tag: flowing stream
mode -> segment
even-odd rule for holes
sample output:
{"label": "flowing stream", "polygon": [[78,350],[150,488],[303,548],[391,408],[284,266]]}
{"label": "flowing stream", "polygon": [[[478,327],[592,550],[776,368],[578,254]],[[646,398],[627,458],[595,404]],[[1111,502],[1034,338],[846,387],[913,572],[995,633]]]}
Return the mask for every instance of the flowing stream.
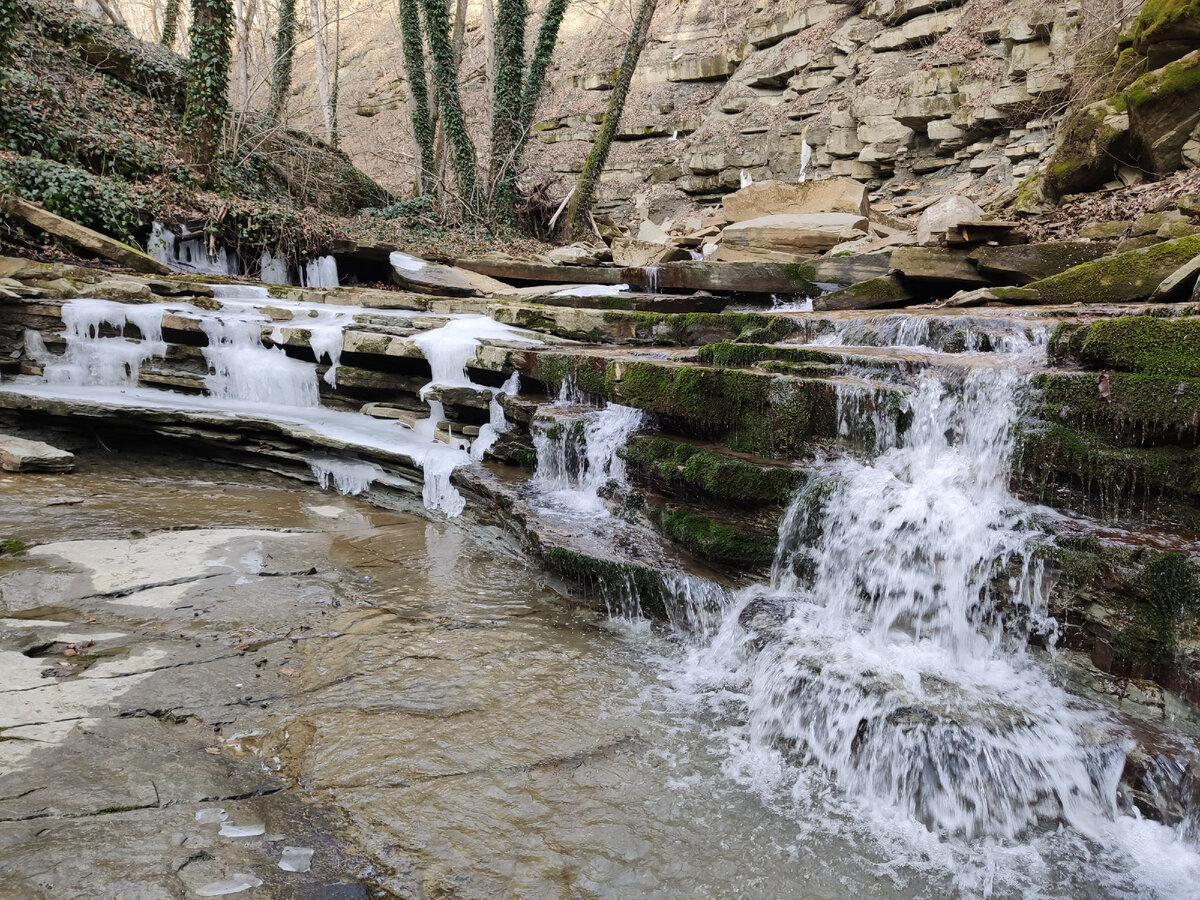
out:
{"label": "flowing stream", "polygon": [[[1177,829],[1143,819],[1119,797],[1119,783],[1136,728],[1113,710],[1070,691],[1053,654],[1029,648],[1031,634],[1053,649],[1057,625],[1047,614],[1047,580],[1031,552],[1047,514],[1009,493],[1010,459],[1028,371],[1043,362],[1044,328],[1022,320],[966,322],[967,344],[932,331],[932,319],[845,320],[816,337],[826,347],[920,348],[917,374],[866,368],[839,388],[843,441],[812,465],[813,475],[782,518],[770,580],[734,591],[682,573],[665,575],[677,596],[671,626],[653,628],[622,605],[608,620],[587,621],[546,600],[546,579],[494,534],[409,522],[389,533],[361,526],[338,552],[359,608],[342,612],[334,633],[371,636],[323,657],[305,650],[312,671],[356,671],[352,694],[331,693],[315,715],[329,723],[309,747],[308,784],[350,814],[358,843],[400,873],[397,890],[453,883],[462,896],[783,897],[1200,897],[1194,808]],[[135,388],[139,366],[161,353],[164,311],[79,300],[64,306],[67,353],[44,360],[47,384],[14,389],[210,410],[262,410],[366,446],[409,447],[426,468],[426,504],[455,516],[463,507],[448,474],[471,458],[465,448],[436,441],[437,400],[426,425],[409,431],[320,408],[316,369],[261,343],[266,319],[227,296],[223,313],[200,316],[211,397],[192,398]],[[540,465],[527,490],[586,548],[621,539],[601,495],[624,475],[617,451],[646,421],[636,409],[586,407],[566,393],[533,427]],[[430,363],[433,385],[473,387],[464,369],[483,339],[535,340],[482,317],[459,317],[415,340]],[[382,472],[370,463],[311,453],[313,472],[346,494],[360,493]],[[341,331],[343,313],[325,311],[313,346],[336,373]],[[903,428],[873,400],[884,389],[901,397]],[[368,701],[389,710],[400,690],[402,715],[350,716]],[[260,528],[287,506],[271,495],[252,517]],[[104,325],[137,328],[141,340],[99,337]],[[372,514],[346,496],[337,507],[360,524]],[[495,400],[489,426],[491,440],[507,425]],[[147,528],[177,526],[157,506]],[[258,394],[261,371],[271,371],[272,396]],[[382,608],[390,618],[358,627]]]}

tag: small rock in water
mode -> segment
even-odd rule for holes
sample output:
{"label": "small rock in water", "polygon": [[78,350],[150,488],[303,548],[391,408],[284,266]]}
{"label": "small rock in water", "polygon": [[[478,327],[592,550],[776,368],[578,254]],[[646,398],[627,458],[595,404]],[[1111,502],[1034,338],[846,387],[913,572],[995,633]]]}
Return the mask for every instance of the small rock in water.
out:
{"label": "small rock in water", "polygon": [[51,473],[68,472],[74,468],[74,454],[41,442],[28,440],[10,435],[0,435],[0,469],[12,472],[47,472]]}
{"label": "small rock in water", "polygon": [[312,857],[314,853],[314,849],[285,846],[278,867],[284,871],[300,873],[304,873],[310,870]]}
{"label": "small rock in water", "polygon": [[235,873],[228,879],[212,882],[197,889],[197,895],[203,897],[213,897],[239,893],[248,889],[257,887],[263,884],[262,880],[252,875],[245,873]]}
{"label": "small rock in water", "polygon": [[245,825],[235,825],[227,823],[222,825],[219,834],[225,837],[234,837],[234,838],[259,836],[265,834],[265,825],[260,823]]}

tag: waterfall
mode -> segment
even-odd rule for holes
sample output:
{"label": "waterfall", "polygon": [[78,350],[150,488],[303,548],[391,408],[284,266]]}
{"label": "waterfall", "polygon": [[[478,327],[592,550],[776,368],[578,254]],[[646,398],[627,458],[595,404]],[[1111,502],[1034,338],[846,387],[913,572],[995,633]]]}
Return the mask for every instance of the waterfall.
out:
{"label": "waterfall", "polygon": [[[577,417],[556,417],[552,424],[541,421],[534,424],[533,439],[538,461],[533,483],[535,489],[548,495],[560,505],[580,511],[601,511],[604,507],[598,493],[609,481],[625,484],[625,463],[617,452],[642,425],[644,417],[642,411],[609,402],[603,409],[588,411]],[[565,405],[565,393],[560,405]]]}
{"label": "waterfall", "polygon": [[147,244],[147,251],[153,258],[175,270],[200,274],[225,275],[238,275],[238,263],[236,254],[231,254],[222,246],[216,246],[215,256],[208,253],[208,242],[204,234],[191,232],[186,225],[180,226],[180,235],[176,236],[171,230],[156,220],[151,227],[151,234]]}
{"label": "waterfall", "polygon": [[661,267],[648,267],[644,268],[645,293],[656,294],[659,290],[659,282],[661,271]]}
{"label": "waterfall", "polygon": [[[1135,846],[1163,841],[1159,826],[1118,814],[1117,788],[1133,739],[1109,711],[1066,692],[1025,645],[1028,634],[1039,633],[1052,648],[1058,625],[1046,614],[1047,586],[1029,548],[1038,538],[1031,511],[1007,490],[1023,379],[1012,365],[974,369],[954,382],[923,373],[907,402],[912,425],[904,432],[877,430],[874,451],[825,459],[782,518],[770,583],[742,591],[690,653],[680,685],[699,696],[737,697],[738,711],[729,727],[733,768],[758,784],[767,756],[770,770],[793,774],[795,793],[811,785],[811,762],[880,829],[905,832],[905,839],[926,846],[904,823],[912,823],[960,854],[976,854],[981,840],[997,847],[1067,827],[1074,840],[1093,841],[1113,852],[1136,856]],[[854,403],[853,392],[844,392],[840,404]]]}
{"label": "waterfall", "polygon": [[[45,355],[44,378],[51,383],[76,385],[135,386],[140,368],[149,358],[165,356],[166,344],[162,341],[161,324],[165,308],[151,305],[136,306],[98,299],[84,299],[69,302],[62,307],[62,314],[68,351],[62,359],[53,359]],[[116,336],[101,336],[101,328],[106,325],[116,332]],[[137,338],[124,334],[128,326],[137,328]],[[45,352],[45,344],[40,343],[39,353]]]}
{"label": "waterfall", "polygon": [[275,257],[269,251],[264,250],[260,259],[260,281],[269,284],[289,284],[287,259],[283,257]]}

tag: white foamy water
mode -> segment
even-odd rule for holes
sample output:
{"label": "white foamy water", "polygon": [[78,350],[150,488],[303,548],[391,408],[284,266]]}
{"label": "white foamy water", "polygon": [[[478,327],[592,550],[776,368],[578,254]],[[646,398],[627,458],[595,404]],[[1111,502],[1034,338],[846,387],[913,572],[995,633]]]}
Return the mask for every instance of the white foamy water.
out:
{"label": "white foamy water", "polygon": [[[904,434],[881,438],[876,456],[866,460],[847,455],[827,460],[782,518],[771,583],[743,591],[720,615],[696,622],[704,636],[672,677],[684,695],[714,710],[727,722],[728,775],[756,788],[770,803],[807,819],[838,807],[861,824],[865,839],[893,855],[897,879],[907,870],[951,874],[967,896],[1056,896],[1059,878],[1114,896],[1196,896],[1200,858],[1172,829],[1124,814],[1116,791],[1133,737],[1108,710],[1063,690],[1044,661],[1027,651],[1024,630],[1042,632],[1052,646],[1057,625],[1046,615],[1047,585],[1027,549],[1037,536],[1029,509],[1007,491],[1021,380],[1012,367],[972,370],[961,384],[946,384],[925,373],[907,402],[913,423]],[[1058,873],[1064,854],[1087,866],[1084,872]]]}
{"label": "white foamy water", "polygon": [[850,317],[833,322],[809,342],[811,346],[843,347],[858,346],[893,346],[936,351],[966,352],[970,353],[987,351],[1018,355],[1047,345],[1051,328],[1041,321],[967,315],[955,317],[908,313],[894,313],[886,315]]}
{"label": "white foamy water", "polygon": [[[532,435],[538,461],[532,487],[548,501],[571,510],[597,512],[605,510],[599,492],[609,481],[625,485],[625,462],[617,453],[643,424],[644,413],[640,410],[608,402],[603,409],[582,411],[578,416],[565,415],[546,421],[535,422]],[[569,389],[565,383],[563,395],[559,402],[560,407],[567,409]]]}

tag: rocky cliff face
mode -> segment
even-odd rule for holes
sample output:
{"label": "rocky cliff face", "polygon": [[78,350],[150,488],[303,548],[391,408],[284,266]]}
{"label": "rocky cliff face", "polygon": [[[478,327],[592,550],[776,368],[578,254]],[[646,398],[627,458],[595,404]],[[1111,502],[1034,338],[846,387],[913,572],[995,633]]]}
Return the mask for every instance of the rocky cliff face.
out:
{"label": "rocky cliff face", "polygon": [[[1141,5],[1113,0],[1081,0],[1060,5],[1034,0],[871,0],[861,3],[754,0],[675,0],[660,4],[601,193],[601,206],[627,216],[640,205],[657,217],[676,214],[688,206],[710,202],[738,187],[744,171],[757,180],[849,175],[869,183],[878,202],[953,190],[986,199],[1006,192],[1036,169],[1053,148],[1055,127],[1090,83],[1111,74],[1111,64],[1102,60]],[[602,116],[632,14],[630,0],[572,5],[525,164],[525,184],[556,182],[551,193],[566,193]],[[406,99],[394,14],[363,8],[343,30],[343,127],[347,149],[366,170],[397,188],[411,178]],[[482,9],[472,3],[462,75],[469,106],[483,133],[488,104]],[[302,87],[296,108],[315,107]]]}

